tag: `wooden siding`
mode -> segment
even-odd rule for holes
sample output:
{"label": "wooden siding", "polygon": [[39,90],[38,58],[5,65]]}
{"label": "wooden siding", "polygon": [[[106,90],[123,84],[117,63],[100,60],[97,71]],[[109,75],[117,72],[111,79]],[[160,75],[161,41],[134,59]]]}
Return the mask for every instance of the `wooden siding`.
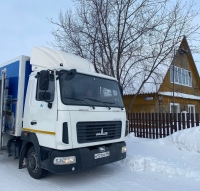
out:
{"label": "wooden siding", "polygon": [[[158,100],[158,96],[160,96],[156,94],[149,94],[148,93],[148,97],[150,97],[150,95],[155,99],[151,100],[145,100],[146,95],[140,95],[137,97],[135,102],[130,112],[151,112],[149,113],[159,112],[163,113],[168,112],[166,113],[170,112],[170,103],[173,103],[173,97],[166,96],[162,96],[162,100],[160,101]],[[186,99],[175,97],[174,100],[174,102],[179,104],[180,106],[180,112],[185,111],[189,112],[188,111],[188,105],[195,105],[195,109],[197,113],[200,113],[200,100]],[[129,95],[130,96],[124,96],[123,101],[124,99],[124,105],[127,110],[133,96]]]}

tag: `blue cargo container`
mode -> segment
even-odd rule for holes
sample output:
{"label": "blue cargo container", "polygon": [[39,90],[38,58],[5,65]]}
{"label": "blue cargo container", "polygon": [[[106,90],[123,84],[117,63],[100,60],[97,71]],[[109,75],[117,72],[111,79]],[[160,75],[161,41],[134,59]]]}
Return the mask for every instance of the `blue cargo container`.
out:
{"label": "blue cargo container", "polygon": [[4,114],[3,128],[6,133],[9,134],[16,136],[20,136],[21,132],[22,131],[18,132],[19,129],[22,128],[23,110],[26,92],[29,76],[31,72],[30,57],[24,56],[20,56],[5,63],[0,65],[0,71],[4,70],[6,79],[5,83],[4,98]]}

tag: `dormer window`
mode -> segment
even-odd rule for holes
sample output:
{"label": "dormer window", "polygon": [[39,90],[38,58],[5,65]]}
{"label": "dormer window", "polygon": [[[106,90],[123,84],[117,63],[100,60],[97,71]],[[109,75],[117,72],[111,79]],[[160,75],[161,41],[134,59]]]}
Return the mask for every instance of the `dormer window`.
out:
{"label": "dormer window", "polygon": [[[175,66],[171,65],[170,68],[170,82],[172,83],[174,82],[176,84],[192,87],[192,76],[191,71]],[[174,75],[174,79],[173,81],[173,77]],[[174,67],[174,71],[173,69]]]}

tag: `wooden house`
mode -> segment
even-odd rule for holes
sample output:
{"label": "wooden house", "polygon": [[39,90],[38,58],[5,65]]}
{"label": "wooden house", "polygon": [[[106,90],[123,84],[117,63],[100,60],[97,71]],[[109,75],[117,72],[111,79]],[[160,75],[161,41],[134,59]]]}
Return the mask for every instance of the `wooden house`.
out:
{"label": "wooden house", "polygon": [[[177,113],[181,112],[196,113],[200,113],[200,78],[194,61],[188,44],[186,38],[184,37],[172,62],[168,67],[164,75],[163,76],[162,81],[156,88],[152,88],[152,91],[148,91],[140,93],[137,97],[130,112],[142,112],[146,113],[149,112],[156,113],[154,112],[165,113],[173,113],[173,112]],[[128,108],[132,99],[135,94],[125,94],[123,98],[126,109]]]}

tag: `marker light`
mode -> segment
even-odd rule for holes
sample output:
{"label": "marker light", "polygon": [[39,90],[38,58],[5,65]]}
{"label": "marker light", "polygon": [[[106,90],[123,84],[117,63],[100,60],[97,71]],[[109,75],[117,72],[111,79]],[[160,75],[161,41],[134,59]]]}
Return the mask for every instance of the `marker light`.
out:
{"label": "marker light", "polygon": [[122,151],[120,152],[125,153],[126,151],[126,146],[123,146],[122,149]]}

